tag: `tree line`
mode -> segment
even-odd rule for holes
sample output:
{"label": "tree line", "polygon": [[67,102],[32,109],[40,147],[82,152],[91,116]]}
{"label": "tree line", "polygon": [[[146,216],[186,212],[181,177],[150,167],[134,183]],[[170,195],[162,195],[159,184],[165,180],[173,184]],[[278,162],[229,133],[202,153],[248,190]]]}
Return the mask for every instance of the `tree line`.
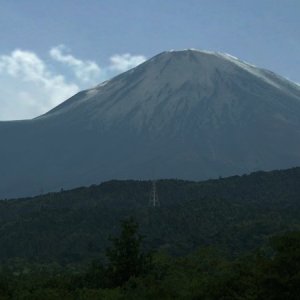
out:
{"label": "tree line", "polygon": [[139,233],[138,224],[134,219],[130,218],[121,222],[121,229],[118,236],[110,239],[110,245],[106,251],[105,260],[96,260],[86,265],[71,265],[67,266],[54,263],[40,265],[36,264],[29,264],[23,261],[15,261],[15,264],[2,264],[0,275],[0,300],[12,299],[25,300],[80,299],[84,300],[103,299],[122,299],[126,300],[139,299],[196,299],[226,299],[235,300],[248,299],[267,300],[299,299],[300,285],[300,231],[295,231],[272,237],[264,247],[250,253],[235,258],[229,257],[219,249],[208,247],[199,249],[184,256],[171,256],[163,250],[157,251],[145,250],[143,245],[144,237]]}

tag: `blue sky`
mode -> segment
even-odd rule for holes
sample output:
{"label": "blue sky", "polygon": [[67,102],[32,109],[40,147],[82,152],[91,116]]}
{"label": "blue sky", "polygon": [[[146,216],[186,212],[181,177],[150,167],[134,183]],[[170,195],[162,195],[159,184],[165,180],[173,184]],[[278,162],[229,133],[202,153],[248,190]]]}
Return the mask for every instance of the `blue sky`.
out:
{"label": "blue sky", "polygon": [[144,60],[164,50],[194,48],[225,52],[229,53],[258,66],[272,70],[296,82],[300,82],[300,0],[138,0],[84,0],[16,0],[12,1],[0,0],[0,120],[31,118],[45,112],[78,91],[92,86],[140,63]]}

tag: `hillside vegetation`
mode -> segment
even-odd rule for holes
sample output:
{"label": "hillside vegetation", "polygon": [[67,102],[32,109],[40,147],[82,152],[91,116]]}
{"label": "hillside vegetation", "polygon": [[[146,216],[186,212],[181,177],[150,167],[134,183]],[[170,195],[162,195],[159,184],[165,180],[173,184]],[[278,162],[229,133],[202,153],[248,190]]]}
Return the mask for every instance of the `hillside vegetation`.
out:
{"label": "hillside vegetation", "polygon": [[157,180],[158,194],[161,206],[154,208],[149,205],[149,198],[152,185],[150,181],[111,181],[100,184],[57,193],[52,193],[32,198],[0,201],[0,260],[4,262],[17,259],[40,263],[57,262],[64,264],[83,262],[104,257],[105,250],[109,244],[109,237],[118,233],[120,220],[130,216],[134,217],[139,224],[141,233],[146,236],[144,243],[145,249],[163,250],[173,255],[184,255],[202,247],[213,246],[233,257],[257,249],[272,235],[300,229],[300,167],[287,170],[268,172],[258,172],[248,175],[223,178],[201,182],[195,182],[176,180]]}

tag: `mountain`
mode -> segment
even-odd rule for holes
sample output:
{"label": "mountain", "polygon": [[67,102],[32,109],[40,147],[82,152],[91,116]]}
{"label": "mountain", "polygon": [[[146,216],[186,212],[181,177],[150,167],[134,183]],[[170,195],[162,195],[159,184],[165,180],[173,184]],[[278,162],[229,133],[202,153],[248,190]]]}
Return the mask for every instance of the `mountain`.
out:
{"label": "mountain", "polygon": [[226,54],[192,50],[163,52],[135,68],[124,73],[91,89],[80,92],[44,115],[31,120],[4,122],[0,122],[0,198],[25,196],[96,183],[112,179],[178,178],[196,180],[247,173],[252,171],[286,168],[300,165],[300,87],[293,83],[269,71],[255,67]]}
{"label": "mountain", "polygon": [[110,236],[117,236],[120,225],[120,220],[132,216],[138,221],[142,234],[146,236],[145,245],[152,250],[160,248],[175,254],[185,254],[204,246],[214,246],[235,255],[252,250],[262,245],[270,236],[292,230],[299,230],[300,226],[300,167],[288,170],[267,172],[258,172],[245,176],[237,176],[201,182],[195,182],[176,180],[157,180],[157,190],[161,206],[153,208],[148,204],[152,185],[150,181],[111,181],[100,184],[57,193],[51,193],[37,197],[14,200],[0,201],[0,264],[14,258],[21,258],[36,261],[78,262],[104,255]]}

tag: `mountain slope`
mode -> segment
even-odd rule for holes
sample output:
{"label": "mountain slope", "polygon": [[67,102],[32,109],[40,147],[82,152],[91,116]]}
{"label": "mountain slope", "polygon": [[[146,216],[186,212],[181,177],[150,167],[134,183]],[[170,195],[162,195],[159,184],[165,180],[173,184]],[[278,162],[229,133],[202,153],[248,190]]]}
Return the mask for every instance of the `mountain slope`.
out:
{"label": "mountain slope", "polygon": [[228,55],[194,50],[163,52],[137,67],[91,89],[79,93],[44,115],[32,120],[0,123],[0,137],[1,141],[0,156],[0,197],[12,197],[37,194],[43,191],[52,191],[114,179],[180,178],[187,179],[201,179],[238,174],[259,170],[268,170],[278,168],[285,168],[300,165],[300,87],[271,72],[254,67]]}
{"label": "mountain slope", "polygon": [[149,206],[149,197],[151,189],[151,181],[112,181],[86,188],[82,188],[25,199],[0,201],[0,262],[17,257],[33,260],[71,262],[84,260],[103,255],[108,244],[108,236],[117,234],[120,220],[132,216],[139,222],[142,233],[147,237],[146,244],[151,249],[163,248],[175,254],[184,254],[203,246],[216,246],[220,249],[228,250],[232,254],[248,251],[258,247],[272,235],[281,233],[288,230],[300,230],[300,184],[300,167],[288,170],[268,172],[257,172],[250,175],[198,182],[192,182],[176,180],[157,180],[157,190],[161,205],[155,208]]}

